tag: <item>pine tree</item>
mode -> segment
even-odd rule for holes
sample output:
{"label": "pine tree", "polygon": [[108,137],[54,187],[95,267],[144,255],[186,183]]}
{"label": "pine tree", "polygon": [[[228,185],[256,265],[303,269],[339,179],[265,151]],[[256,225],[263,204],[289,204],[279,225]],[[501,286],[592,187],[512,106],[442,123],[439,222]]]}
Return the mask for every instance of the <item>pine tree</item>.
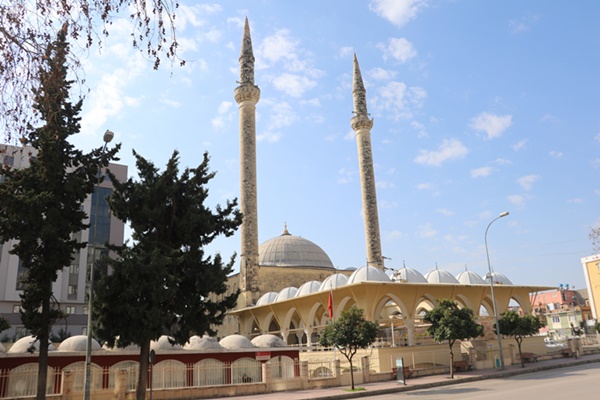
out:
{"label": "pine tree", "polygon": [[47,46],[44,58],[46,63],[39,70],[39,87],[34,89],[35,97],[34,110],[45,124],[37,129],[30,128],[23,141],[32,152],[30,167],[22,169],[4,168],[5,181],[0,186],[0,241],[17,240],[10,253],[19,257],[22,266],[26,272],[21,282],[25,286],[21,296],[21,319],[24,325],[40,343],[38,368],[37,399],[45,399],[48,358],[48,346],[50,330],[55,321],[64,315],[53,295],[52,286],[61,270],[70,265],[74,252],[87,244],[75,241],[73,234],[86,228],[86,215],[81,206],[86,197],[93,192],[99,168],[106,166],[118,151],[118,147],[105,153],[99,148],[85,155],[68,142],[70,136],[79,132],[82,100],[72,104],[69,100],[69,91],[72,82],[67,79],[66,59],[69,50],[65,26],[59,33],[55,41]]}
{"label": "pine tree", "polygon": [[119,218],[131,225],[133,243],[111,248],[118,254],[117,260],[109,260],[113,273],[102,277],[96,289],[94,310],[98,336],[112,346],[123,347],[133,343],[140,347],[140,361],[136,398],[142,400],[145,395],[150,342],[168,333],[176,343],[185,344],[192,335],[214,334],[213,327],[222,323],[225,313],[236,305],[238,292],[227,294],[227,276],[233,269],[234,256],[225,266],[219,254],[207,256],[203,248],[220,235],[231,236],[241,223],[241,214],[237,209],[237,200],[229,201],[224,209],[218,206],[214,212],[204,204],[208,196],[207,184],[215,175],[208,170],[208,155],[204,154],[203,162],[195,169],[186,169],[179,175],[179,157],[175,151],[161,174],[153,164],[134,152],[139,177],[138,181],[119,182],[111,176],[115,189],[109,200],[110,209]]}

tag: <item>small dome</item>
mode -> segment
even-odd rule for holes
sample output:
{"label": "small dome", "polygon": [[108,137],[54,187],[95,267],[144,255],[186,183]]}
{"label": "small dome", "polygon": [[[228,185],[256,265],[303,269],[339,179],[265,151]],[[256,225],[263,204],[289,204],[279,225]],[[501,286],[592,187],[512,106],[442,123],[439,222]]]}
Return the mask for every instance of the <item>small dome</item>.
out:
{"label": "small dome", "polygon": [[296,293],[295,297],[298,297],[318,292],[321,285],[321,282],[314,280],[315,281],[310,281],[306,282],[299,287],[297,292]]}
{"label": "small dome", "polygon": [[363,282],[373,281],[378,282],[389,282],[390,280],[383,270],[372,266],[366,266],[360,268],[354,272],[352,274],[348,279],[348,284]]}
{"label": "small dome", "polygon": [[[39,341],[32,336],[26,336],[16,341],[16,342],[11,346],[7,352],[12,354],[15,353],[28,353],[31,346],[34,352],[39,352]],[[56,351],[55,347],[49,341],[49,346],[48,351]]]}
{"label": "small dome", "polygon": [[269,304],[274,302],[276,298],[278,293],[276,292],[268,292],[264,294],[258,299],[258,300],[256,304],[258,306]]}
{"label": "small dome", "polygon": [[219,343],[223,348],[228,349],[254,348],[255,346],[247,338],[243,336],[238,334],[230,335],[222,339]]}
{"label": "small dome", "polygon": [[223,348],[216,339],[216,338],[205,335],[201,337],[197,335],[190,337],[189,341],[183,347],[184,350],[223,350]]}
{"label": "small dome", "polygon": [[393,280],[398,282],[417,283],[428,283],[427,279],[419,272],[412,268],[405,267],[395,272]]}
{"label": "small dome", "polygon": [[[63,351],[80,352],[87,351],[87,335],[75,335],[77,336],[72,336],[64,340],[58,347],[58,351]],[[92,351],[102,350],[99,344],[96,340],[92,338]]]}
{"label": "small dome", "polygon": [[459,283],[457,279],[447,271],[435,269],[426,274],[425,277],[428,282],[434,284],[455,284]]}
{"label": "small dome", "polygon": [[276,295],[275,302],[286,300],[292,298],[297,294],[295,293],[299,290],[295,287],[287,287],[283,289]]}
{"label": "small dome", "polygon": [[251,342],[254,346],[263,348],[280,347],[287,347],[286,342],[281,338],[275,335],[271,334],[263,334],[254,338]]}
{"label": "small dome", "polygon": [[161,335],[157,341],[152,341],[150,345],[150,349],[156,351],[154,352],[165,351],[182,350],[182,347],[178,344],[171,344],[169,341],[169,337],[165,335]]}
{"label": "small dome", "polygon": [[[513,284],[506,276],[501,273],[497,272],[493,272],[492,275],[494,279],[494,284],[503,285],[513,285]],[[489,277],[489,273],[485,275],[484,279],[487,284],[491,283],[490,282]]]}
{"label": "small dome", "polygon": [[321,285],[319,291],[321,291],[333,289],[346,285],[348,281],[348,277],[342,274],[333,274],[326,278]]}
{"label": "small dome", "polygon": [[486,282],[477,274],[469,270],[461,272],[458,276],[457,274],[456,278],[460,284],[470,285],[475,284],[485,284]]}
{"label": "small dome", "polygon": [[304,238],[292,235],[288,232],[286,227],[282,235],[271,239],[263,243],[259,247],[259,265],[264,266],[293,267],[314,267],[318,268],[335,269],[328,255],[316,244]]}

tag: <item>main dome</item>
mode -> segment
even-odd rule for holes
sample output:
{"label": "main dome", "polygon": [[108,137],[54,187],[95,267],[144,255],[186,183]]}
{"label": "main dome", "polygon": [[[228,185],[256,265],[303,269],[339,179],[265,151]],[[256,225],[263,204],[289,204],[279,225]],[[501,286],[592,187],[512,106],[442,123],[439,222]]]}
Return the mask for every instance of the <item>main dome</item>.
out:
{"label": "main dome", "polygon": [[277,237],[270,239],[259,246],[259,265],[264,266],[293,267],[314,267],[319,268],[334,269],[333,264],[329,257],[319,246],[312,242],[301,237],[291,235],[285,227],[283,234]]}

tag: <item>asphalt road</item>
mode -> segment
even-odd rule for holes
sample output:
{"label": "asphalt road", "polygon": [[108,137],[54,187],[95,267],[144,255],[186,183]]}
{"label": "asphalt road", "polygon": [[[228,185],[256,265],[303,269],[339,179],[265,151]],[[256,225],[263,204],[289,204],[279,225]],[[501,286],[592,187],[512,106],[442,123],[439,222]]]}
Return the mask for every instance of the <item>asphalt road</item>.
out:
{"label": "asphalt road", "polygon": [[600,364],[587,364],[581,366],[562,368],[522,375],[501,379],[492,379],[428,389],[417,390],[408,392],[385,395],[360,397],[364,399],[382,400],[415,399],[432,400],[436,399],[451,400],[467,400],[471,399],[486,400],[549,400],[596,399],[600,398],[600,388],[598,384],[600,377]]}

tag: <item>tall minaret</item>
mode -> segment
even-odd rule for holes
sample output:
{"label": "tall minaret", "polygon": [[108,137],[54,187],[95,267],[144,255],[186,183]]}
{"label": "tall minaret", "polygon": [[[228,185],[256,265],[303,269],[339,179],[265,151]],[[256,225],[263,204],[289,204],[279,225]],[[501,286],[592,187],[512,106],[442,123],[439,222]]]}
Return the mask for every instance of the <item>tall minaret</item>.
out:
{"label": "tall minaret", "polygon": [[383,269],[384,265],[381,248],[375,180],[370,135],[370,131],[373,125],[373,120],[369,118],[366,102],[366,93],[356,55],[354,53],[353,84],[352,90],[354,106],[354,116],[351,120],[351,125],[357,136],[358,154],[362,196],[363,214],[366,238],[367,258],[367,265]]}
{"label": "tall minaret", "polygon": [[258,226],[256,164],[256,123],[255,119],[256,105],[260,97],[260,90],[254,83],[254,60],[249,26],[247,17],[245,23],[240,58],[240,84],[234,91],[235,100],[239,104],[240,128],[240,209],[243,214],[243,222],[241,226],[241,249],[240,282],[241,295],[237,302],[240,307],[246,307],[255,304],[258,298],[258,284],[257,280],[258,266]]}

